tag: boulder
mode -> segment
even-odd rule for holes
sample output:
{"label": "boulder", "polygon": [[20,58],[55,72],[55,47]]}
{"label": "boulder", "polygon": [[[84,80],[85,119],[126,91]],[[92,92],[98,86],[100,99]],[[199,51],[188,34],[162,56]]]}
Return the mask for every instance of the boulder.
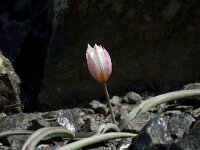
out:
{"label": "boulder", "polygon": [[200,3],[199,1],[188,1],[167,0],[161,1],[157,0],[153,1],[127,1],[117,0],[101,1],[79,0],[75,1],[69,0],[54,0],[54,8],[51,8],[54,15],[52,35],[48,47],[48,55],[46,59],[41,91],[38,102],[41,110],[50,109],[55,109],[63,107],[72,107],[79,106],[88,104],[91,99],[104,96],[101,87],[89,74],[86,62],[85,53],[88,43],[93,46],[96,43],[106,48],[110,54],[113,66],[113,71],[108,83],[108,89],[112,95],[123,94],[127,91],[134,91],[138,93],[146,90],[161,93],[167,92],[178,88],[187,83],[198,81],[200,77],[199,71],[200,43],[200,32],[198,7]]}
{"label": "boulder", "polygon": [[19,98],[20,90],[20,80],[18,76],[15,72],[13,68],[12,64],[7,58],[3,56],[1,52],[0,53],[0,112],[4,112],[10,114],[10,113],[14,113],[21,112],[21,102]]}

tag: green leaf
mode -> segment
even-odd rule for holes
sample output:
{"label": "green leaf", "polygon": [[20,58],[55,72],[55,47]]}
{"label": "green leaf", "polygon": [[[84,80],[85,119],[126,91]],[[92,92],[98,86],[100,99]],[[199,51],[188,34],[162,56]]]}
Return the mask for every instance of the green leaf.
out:
{"label": "green leaf", "polygon": [[194,89],[196,90],[185,90],[172,92],[160,95],[157,96],[149,99],[143,102],[136,107],[129,113],[127,117],[120,122],[119,127],[120,131],[127,127],[128,123],[136,117],[136,115],[141,113],[149,111],[152,108],[161,104],[176,100],[179,100],[188,98],[200,96],[200,90],[198,89]]}
{"label": "green leaf", "polygon": [[94,136],[80,140],[69,144],[58,149],[59,150],[77,150],[82,148],[88,146],[99,143],[105,141],[112,139],[123,138],[132,138],[138,135],[136,134],[121,132],[109,132],[111,133],[107,133]]}
{"label": "green leaf", "polygon": [[75,136],[75,134],[74,133],[70,131],[65,128],[53,127],[45,127],[47,128],[43,128],[39,129],[32,134],[28,139],[23,146],[21,150],[34,150],[38,143],[43,139],[49,137],[57,137],[61,136],[63,137],[74,138]]}

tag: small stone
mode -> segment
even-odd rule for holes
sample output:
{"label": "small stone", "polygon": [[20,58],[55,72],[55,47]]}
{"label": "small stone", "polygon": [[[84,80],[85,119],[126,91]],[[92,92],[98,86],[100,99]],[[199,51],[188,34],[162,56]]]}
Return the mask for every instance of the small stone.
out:
{"label": "small stone", "polygon": [[191,115],[187,113],[180,113],[182,114],[177,115],[179,114],[173,114],[171,118],[169,120],[168,124],[168,128],[170,133],[174,138],[178,138],[182,137],[185,132],[189,130],[190,127],[195,120],[192,116],[193,115]]}
{"label": "small stone", "polygon": [[155,117],[155,115],[151,113],[147,112],[143,112],[145,113],[142,113],[138,115],[136,115],[136,117],[129,123],[128,127],[132,130],[137,131],[135,132],[140,132],[141,130],[147,123],[148,122],[153,118]]}
{"label": "small stone", "polygon": [[99,126],[95,120],[94,118],[86,118],[88,119],[84,120],[84,127],[86,130],[87,131],[92,131],[97,130]]}
{"label": "small stone", "polygon": [[118,147],[117,146],[118,150],[129,150],[130,147],[132,142],[132,138],[128,138],[126,139],[122,139],[120,142],[120,143]]}
{"label": "small stone", "polygon": [[133,141],[132,149],[135,150],[142,150],[159,149],[164,149],[168,148],[168,147],[171,143],[172,142],[172,138],[169,133],[167,129],[167,124],[164,118],[162,117],[156,117],[148,122],[146,126],[142,129],[137,138],[134,140]]}
{"label": "small stone", "polygon": [[121,100],[122,101],[120,97],[116,96],[113,96],[110,100],[112,104],[116,106],[119,105],[120,105]]}
{"label": "small stone", "polygon": [[67,117],[58,117],[57,121],[61,126],[65,127],[69,130],[73,132],[75,132],[75,128],[73,124],[74,123],[71,123]]}
{"label": "small stone", "polygon": [[123,97],[123,101],[127,103],[134,104],[142,100],[142,97],[138,94],[134,92],[130,92],[128,93]]}
{"label": "small stone", "polygon": [[94,101],[90,102],[90,104],[97,114],[98,113],[106,115],[108,113],[108,109],[106,105],[96,100],[92,100]]}
{"label": "small stone", "polygon": [[6,115],[5,113],[0,113],[0,118],[3,117],[7,116]]}

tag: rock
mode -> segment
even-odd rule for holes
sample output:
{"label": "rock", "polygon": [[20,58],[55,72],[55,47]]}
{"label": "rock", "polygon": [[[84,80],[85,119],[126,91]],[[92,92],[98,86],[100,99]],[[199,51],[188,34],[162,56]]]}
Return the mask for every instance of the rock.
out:
{"label": "rock", "polygon": [[171,135],[174,139],[181,138],[185,132],[189,130],[192,124],[195,120],[192,116],[193,115],[191,115],[187,113],[182,113],[178,115],[177,114],[173,114],[170,118],[168,122],[168,131],[169,131]]}
{"label": "rock", "polygon": [[120,105],[122,100],[121,98],[117,96],[113,96],[110,100],[112,105],[113,104],[115,106]]}
{"label": "rock", "polygon": [[3,146],[0,142],[0,149],[3,150],[9,150],[11,149],[7,146]]}
{"label": "rock", "polygon": [[[48,127],[50,124],[36,114],[29,114],[19,113],[17,114],[0,118],[0,123],[1,121],[0,128],[0,133],[7,131],[13,131],[13,132],[17,130],[23,131],[28,130],[36,130],[42,127]],[[11,149],[18,149],[22,147],[22,146],[29,136],[30,135],[11,135],[13,136],[4,137],[0,138],[5,142],[2,142],[3,145],[9,145]]]}
{"label": "rock", "polygon": [[121,139],[111,140],[108,142],[104,143],[104,146],[96,145],[95,147],[95,145],[88,147],[83,150],[87,150],[85,149],[90,150],[128,150],[131,144],[131,139],[129,138],[125,139]]}
{"label": "rock", "polygon": [[[48,49],[48,54],[45,62],[44,77],[42,81],[42,90],[38,98],[39,109],[43,110],[48,109],[57,109],[74,107],[78,104],[82,106],[88,105],[92,99],[101,99],[104,95],[101,88],[96,81],[93,80],[88,71],[85,57],[85,53],[88,43],[93,46],[95,43],[103,45],[109,52],[113,63],[113,71],[108,83],[108,89],[113,96],[119,93],[123,94],[129,91],[136,91],[139,93],[143,91],[155,91],[158,93],[162,93],[174,90],[186,83],[191,82],[198,81],[200,77],[198,71],[200,53],[199,48],[200,39],[198,37],[200,29],[198,16],[193,14],[197,11],[192,4],[186,7],[184,2],[176,0],[155,1],[151,2],[147,1],[129,1],[129,3],[119,0],[104,1],[100,2],[87,0],[85,2],[78,0],[78,2],[70,0],[54,0],[54,6],[48,11],[54,15],[53,22],[53,29]],[[187,28],[190,24],[195,30],[195,32],[184,32]],[[150,22],[144,20],[143,15],[153,18]],[[174,19],[174,22],[164,22]],[[188,17],[189,19],[198,21],[188,21]]]}
{"label": "rock", "polygon": [[7,116],[6,115],[5,113],[0,113],[0,118],[3,117]]}
{"label": "rock", "polygon": [[[39,113],[28,113],[30,114],[24,113],[17,113],[19,114],[4,116],[0,117],[0,133],[2,133],[6,131],[13,131],[11,132],[20,131],[34,131],[43,127],[51,127],[49,126],[58,127],[65,127],[70,130],[74,132],[78,132],[83,131],[83,123],[87,124],[81,120],[86,116],[91,114],[86,114],[85,115],[85,116],[80,115],[85,112],[90,112],[83,109],[77,109],[79,108],[76,109],[55,111],[43,113],[37,112]],[[25,142],[29,136],[30,135],[14,135],[16,134],[5,137],[0,137],[0,143],[2,143],[2,147],[5,146],[9,146],[10,149],[21,149],[22,146]],[[95,124],[96,130],[100,124],[96,124],[99,122],[94,121],[93,127],[91,124],[88,124],[90,129],[91,127],[92,129]],[[95,115],[93,116],[91,115],[90,118],[91,120],[97,117]],[[51,140],[52,143],[57,144],[57,140]],[[44,142],[44,143],[49,145],[50,147],[52,146],[48,143],[50,142]],[[47,147],[49,146],[44,146]]]}
{"label": "rock", "polygon": [[131,138],[126,138],[128,139],[122,139],[120,142],[120,144],[118,144],[117,149],[120,150],[129,150],[130,146],[131,146],[132,140]]}
{"label": "rock", "polygon": [[179,142],[177,142],[172,146],[172,150],[199,150],[200,148],[200,128],[196,128],[189,130],[186,134],[182,135],[184,136],[177,141]]}
{"label": "rock", "polygon": [[20,80],[18,76],[15,72],[13,68],[12,64],[7,58],[3,56],[1,52],[0,53],[0,112],[4,112],[9,114],[21,112],[21,103],[19,98],[20,90]]}
{"label": "rock", "polygon": [[116,115],[116,120],[120,120],[119,121],[125,118],[134,107],[134,106],[126,104],[122,104],[120,105],[119,105],[115,107],[113,107],[115,115]]}
{"label": "rock", "polygon": [[134,92],[130,92],[128,93],[123,97],[123,101],[125,101],[127,103],[134,104],[141,101],[142,99],[142,97],[138,94]]}
{"label": "rock", "polygon": [[63,110],[53,111],[47,113],[41,114],[41,118],[42,117],[46,119],[51,121],[49,121],[51,126],[61,126],[65,127],[74,132],[76,131],[76,132],[81,130],[81,125],[82,125],[79,118],[80,118],[80,114],[82,113],[82,110],[77,108],[77,109],[68,110],[67,108],[67,110]]}
{"label": "rock", "polygon": [[95,130],[98,129],[99,125],[94,118],[87,118],[83,120],[84,124],[83,122],[81,129],[83,129],[83,131],[89,131],[90,132]]}
{"label": "rock", "polygon": [[[57,127],[65,127],[74,132],[93,131],[97,129],[101,125],[111,120],[108,120],[104,117],[99,116],[91,111],[87,109],[81,109],[77,108],[75,109],[68,109],[42,113],[41,112],[26,114],[28,113],[19,113],[14,115],[4,116],[0,117],[0,133],[7,131],[25,131],[29,130],[34,131],[40,128],[52,126]],[[103,144],[94,145],[86,149],[100,150],[123,149],[128,148],[131,144],[131,139],[117,139],[115,140],[108,141]],[[7,147],[11,149],[20,149],[29,136],[30,135],[11,135],[6,137],[0,137],[0,141],[2,142],[2,149],[6,149]],[[44,140],[38,145],[37,149],[40,150],[47,148],[52,149],[57,149],[59,146],[64,145],[65,141],[55,138],[48,140]]]}
{"label": "rock", "polygon": [[142,129],[138,136],[135,140],[133,138],[133,142],[132,149],[135,150],[152,150],[165,149],[169,148],[169,147],[172,142],[172,138],[167,130],[167,123],[163,117],[156,117],[148,122],[146,126]]}
{"label": "rock", "polygon": [[104,104],[96,100],[92,100],[94,101],[90,102],[90,104],[92,108],[93,109],[94,109],[96,113],[98,113],[106,115],[108,112],[108,106],[107,108],[106,104]]}
{"label": "rock", "polygon": [[169,4],[167,6],[163,12],[163,20],[166,21],[171,21],[176,15],[180,9],[181,8],[181,4],[176,0],[171,0]]}
{"label": "rock", "polygon": [[31,113],[31,114],[22,113],[18,113],[18,114],[11,115],[3,117],[0,118],[1,123],[0,126],[0,132],[12,130],[26,130],[30,129],[31,130],[36,130],[42,127],[47,127],[51,125],[46,121],[38,114]]}
{"label": "rock", "polygon": [[128,126],[130,130],[132,130],[136,132],[140,132],[145,125],[152,119],[155,118],[155,115],[151,113],[147,112],[143,113],[142,113],[138,115],[130,122]]}

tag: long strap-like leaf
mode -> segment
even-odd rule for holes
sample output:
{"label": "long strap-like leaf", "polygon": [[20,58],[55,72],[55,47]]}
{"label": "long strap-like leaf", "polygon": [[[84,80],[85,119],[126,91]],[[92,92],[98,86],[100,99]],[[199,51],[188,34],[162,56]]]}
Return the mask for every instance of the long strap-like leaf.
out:
{"label": "long strap-like leaf", "polygon": [[109,132],[111,133],[107,133],[94,136],[80,140],[69,144],[58,149],[59,150],[78,150],[84,147],[92,145],[98,143],[108,140],[112,139],[123,138],[132,138],[138,135],[135,134],[122,132]]}
{"label": "long strap-like leaf", "polygon": [[53,137],[57,137],[61,136],[63,137],[74,138],[75,136],[75,134],[74,133],[70,131],[65,128],[51,127],[45,127],[47,128],[43,128],[39,129],[32,134],[28,139],[23,146],[21,150],[34,150],[38,143],[43,139],[50,136]]}
{"label": "long strap-like leaf", "polygon": [[166,103],[175,100],[185,99],[188,98],[200,96],[200,90],[198,89],[194,89],[196,90],[185,90],[172,92],[160,95],[157,96],[149,99],[143,102],[132,110],[125,119],[124,119],[120,122],[119,127],[120,131],[127,127],[128,123],[135,118],[137,114],[149,111],[150,109],[163,103]]}

